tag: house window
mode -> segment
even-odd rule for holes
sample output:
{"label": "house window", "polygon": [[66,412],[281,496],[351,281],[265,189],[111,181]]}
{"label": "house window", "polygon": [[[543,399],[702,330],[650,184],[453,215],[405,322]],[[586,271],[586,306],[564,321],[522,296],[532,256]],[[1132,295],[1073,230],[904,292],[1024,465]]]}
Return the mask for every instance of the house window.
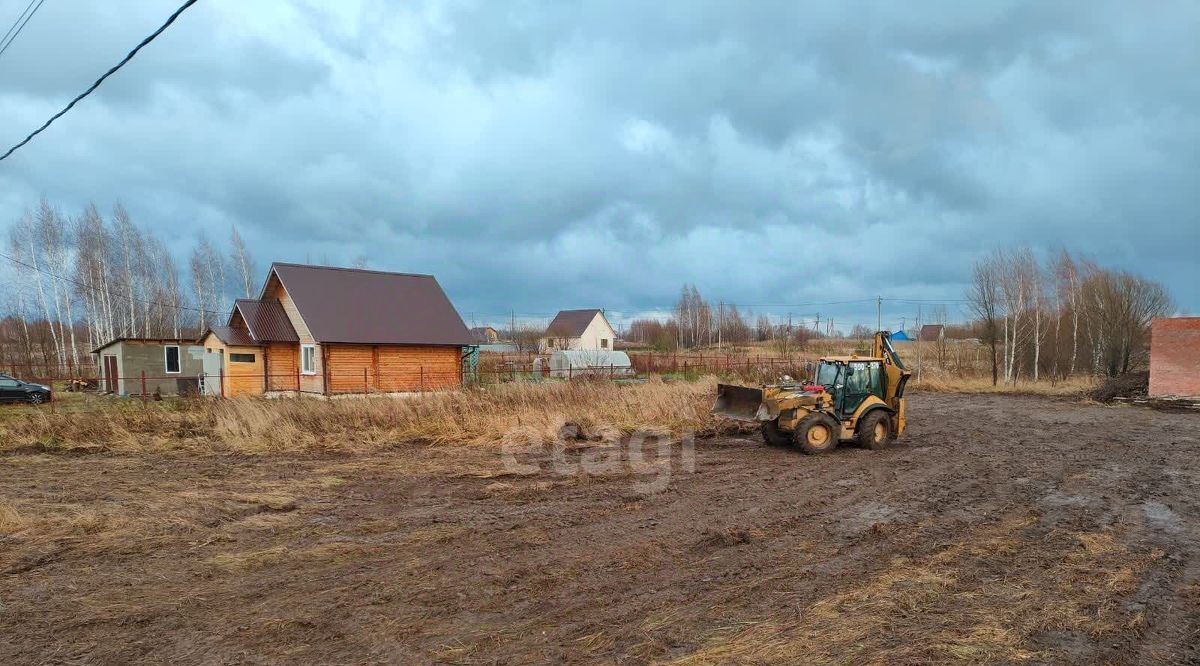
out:
{"label": "house window", "polygon": [[229,359],[231,363],[254,363],[256,359],[256,354],[236,353],[229,353]]}
{"label": "house window", "polygon": [[609,341],[608,339],[602,338],[599,340],[600,344],[600,348],[603,349],[608,349]]}
{"label": "house window", "polygon": [[306,344],[301,346],[301,370],[303,374],[311,375],[316,374],[315,361],[315,345]]}
{"label": "house window", "polygon": [[168,374],[178,374],[181,372],[180,363],[180,347],[175,345],[164,347],[165,365],[165,372]]}

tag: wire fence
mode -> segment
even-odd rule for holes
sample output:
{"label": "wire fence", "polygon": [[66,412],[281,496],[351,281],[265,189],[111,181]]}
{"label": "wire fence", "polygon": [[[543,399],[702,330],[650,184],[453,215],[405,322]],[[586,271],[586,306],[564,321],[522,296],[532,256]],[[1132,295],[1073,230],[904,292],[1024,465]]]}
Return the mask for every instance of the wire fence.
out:
{"label": "wire fence", "polygon": [[7,374],[22,381],[51,387],[47,406],[52,410],[65,399],[60,394],[112,395],[146,401],[168,398],[227,398],[262,395],[302,395],[325,396],[412,394],[521,382],[554,382],[599,381],[636,382],[655,377],[670,379],[693,379],[706,375],[736,376],[747,381],[770,382],[786,376],[795,379],[811,378],[816,364],[811,360],[762,356],[741,357],[647,352],[630,354],[630,364],[551,366],[546,357],[523,355],[485,359],[472,369],[417,366],[392,373],[371,367],[313,373],[291,370],[287,372],[239,371],[204,373],[105,373],[94,368],[80,368],[70,375],[55,373],[24,374],[19,366],[7,367]]}

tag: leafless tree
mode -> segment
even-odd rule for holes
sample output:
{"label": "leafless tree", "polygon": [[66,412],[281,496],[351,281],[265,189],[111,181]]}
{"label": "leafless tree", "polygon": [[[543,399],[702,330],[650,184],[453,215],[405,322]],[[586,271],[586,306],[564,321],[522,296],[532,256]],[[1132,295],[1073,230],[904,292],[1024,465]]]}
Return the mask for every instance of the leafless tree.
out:
{"label": "leafless tree", "polygon": [[982,341],[990,347],[992,379],[993,385],[997,385],[999,381],[999,367],[997,346],[999,338],[998,324],[1002,307],[1000,283],[1003,266],[1003,259],[1001,255],[996,254],[976,262],[973,272],[973,281],[966,296],[971,310],[982,325],[981,329]]}
{"label": "leafless tree", "polygon": [[231,262],[240,279],[243,297],[250,299],[253,295],[254,270],[253,261],[241,236],[236,226],[231,229]]}

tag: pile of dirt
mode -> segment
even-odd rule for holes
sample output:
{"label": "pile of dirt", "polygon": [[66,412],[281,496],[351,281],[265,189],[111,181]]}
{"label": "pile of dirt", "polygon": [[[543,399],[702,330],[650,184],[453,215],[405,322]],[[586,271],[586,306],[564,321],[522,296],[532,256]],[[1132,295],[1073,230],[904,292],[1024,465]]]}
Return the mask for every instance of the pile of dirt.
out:
{"label": "pile of dirt", "polygon": [[1100,402],[1111,402],[1117,398],[1133,398],[1146,396],[1148,391],[1149,372],[1144,371],[1140,372],[1131,372],[1108,379],[1093,391],[1091,397]]}

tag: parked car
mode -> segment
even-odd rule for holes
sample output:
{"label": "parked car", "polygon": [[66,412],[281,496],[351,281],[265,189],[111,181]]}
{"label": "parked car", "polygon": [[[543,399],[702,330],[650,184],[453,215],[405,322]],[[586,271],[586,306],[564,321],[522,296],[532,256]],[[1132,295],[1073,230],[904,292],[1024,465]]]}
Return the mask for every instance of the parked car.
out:
{"label": "parked car", "polygon": [[20,381],[7,375],[0,374],[0,403],[9,402],[21,402],[35,404],[47,403],[51,398],[52,389],[48,386]]}

